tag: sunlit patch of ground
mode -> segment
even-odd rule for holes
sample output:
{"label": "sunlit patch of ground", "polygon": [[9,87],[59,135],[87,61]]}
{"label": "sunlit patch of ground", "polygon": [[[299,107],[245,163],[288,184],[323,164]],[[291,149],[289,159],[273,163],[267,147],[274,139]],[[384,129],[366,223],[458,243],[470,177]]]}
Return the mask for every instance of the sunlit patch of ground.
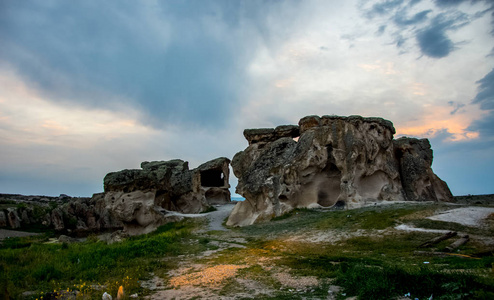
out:
{"label": "sunlit patch of ground", "polygon": [[174,287],[187,286],[185,285],[201,286],[216,287],[220,285],[224,280],[228,278],[233,277],[237,274],[237,270],[243,268],[247,267],[247,265],[216,265],[218,266],[209,267],[193,273],[181,275],[181,276],[171,278],[169,282],[170,286]]}

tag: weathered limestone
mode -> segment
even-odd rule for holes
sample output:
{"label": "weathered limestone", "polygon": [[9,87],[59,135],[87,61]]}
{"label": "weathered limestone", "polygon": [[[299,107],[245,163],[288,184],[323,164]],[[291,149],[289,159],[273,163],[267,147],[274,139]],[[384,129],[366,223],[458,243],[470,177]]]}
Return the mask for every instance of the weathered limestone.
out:
{"label": "weathered limestone", "polygon": [[[237,204],[229,217],[227,225],[234,226],[243,226],[270,219],[299,207],[327,207],[340,206],[350,208],[362,206],[366,201],[387,200],[435,200],[450,201],[452,196],[445,182],[441,181],[431,170],[432,151],[427,140],[421,140],[404,138],[393,142],[394,128],[392,122],[379,118],[364,118],[360,116],[341,117],[337,116],[308,116],[301,119],[298,127],[293,125],[261,130],[251,129],[243,132],[250,145],[243,151],[236,154],[232,161],[233,173],[240,179],[236,191],[247,199]],[[279,128],[290,128],[290,130],[277,130]],[[301,134],[296,142],[297,133]]]}
{"label": "weathered limestone", "polygon": [[125,232],[132,235],[150,232],[159,226],[170,221],[170,218],[177,219],[168,212],[173,211],[187,214],[204,212],[211,204],[230,202],[230,197],[228,180],[229,174],[229,160],[225,158],[219,158],[201,165],[197,169],[189,170],[187,162],[180,160],[145,162],[141,164],[141,170],[125,170],[107,174],[104,179],[105,197],[105,202],[111,214],[123,223]]}

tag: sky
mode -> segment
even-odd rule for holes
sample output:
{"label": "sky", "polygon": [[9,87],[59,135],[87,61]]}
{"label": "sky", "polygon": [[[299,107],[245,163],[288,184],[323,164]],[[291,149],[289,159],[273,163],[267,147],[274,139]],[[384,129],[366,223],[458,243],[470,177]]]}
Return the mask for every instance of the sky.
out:
{"label": "sky", "polygon": [[[306,115],[355,115],[383,117],[393,122],[397,132],[395,137],[410,136],[429,139],[434,151],[433,171],[447,182],[454,195],[494,193],[494,31],[494,2],[486,0],[371,0],[367,1],[295,0],[122,1],[0,0],[0,193],[87,196],[103,191],[103,178],[108,172],[139,168],[141,161],[180,159],[189,161],[190,169],[219,156],[232,157],[248,145],[242,134],[244,129],[293,124]],[[238,182],[231,173],[232,193]]]}

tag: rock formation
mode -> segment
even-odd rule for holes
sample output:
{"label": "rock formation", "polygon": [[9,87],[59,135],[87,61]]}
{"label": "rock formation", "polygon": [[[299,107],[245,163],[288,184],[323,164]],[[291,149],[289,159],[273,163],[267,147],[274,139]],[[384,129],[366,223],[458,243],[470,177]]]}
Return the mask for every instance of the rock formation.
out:
{"label": "rock formation", "polygon": [[229,184],[228,185],[230,159],[224,158],[218,158],[204,164],[193,170],[189,170],[187,162],[180,160],[143,162],[140,170],[125,170],[107,174],[104,179],[105,197],[106,205],[113,215],[124,224],[124,230],[130,234],[137,234],[146,233],[171,220],[176,220],[176,214],[169,214],[170,211],[178,212],[186,214],[203,212],[213,204],[225,203],[230,201]]}
{"label": "rock formation", "polygon": [[0,211],[0,227],[7,227],[15,229],[29,229],[33,227],[42,228],[52,228],[59,232],[82,235],[104,231],[114,230],[123,228],[123,224],[112,217],[106,207],[104,200],[104,196],[101,192],[100,194],[94,194],[92,198],[76,197],[73,198],[66,195],[61,195],[60,197],[34,196],[11,195],[7,194],[0,194],[0,198],[12,206]]}
{"label": "rock formation", "polygon": [[389,200],[442,201],[452,201],[452,195],[446,183],[438,178],[432,171],[432,150],[427,139],[403,138],[393,140],[394,128],[392,122],[379,118],[364,118],[360,116],[341,117],[337,116],[306,116],[299,121],[299,126],[291,125],[280,126],[274,129],[249,129],[244,131],[244,135],[250,145],[244,150],[236,154],[232,161],[233,173],[240,179],[236,191],[247,199],[237,204],[229,217],[227,225],[234,226],[243,226],[270,219],[299,207],[340,207],[353,208],[361,206],[367,201]]}

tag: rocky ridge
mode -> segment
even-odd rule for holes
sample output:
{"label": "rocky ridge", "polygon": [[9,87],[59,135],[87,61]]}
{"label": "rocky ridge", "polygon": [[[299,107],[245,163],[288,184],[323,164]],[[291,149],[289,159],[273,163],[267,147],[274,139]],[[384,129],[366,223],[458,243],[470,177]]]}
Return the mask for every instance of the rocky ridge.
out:
{"label": "rocky ridge", "polygon": [[15,229],[20,229],[37,227],[43,229],[53,229],[58,232],[65,233],[70,233],[78,235],[86,235],[90,233],[122,229],[124,225],[114,218],[110,212],[106,207],[104,200],[104,194],[94,194],[91,198],[81,197],[71,197],[63,194],[58,197],[36,196],[28,196],[5,194],[0,194],[1,203],[3,207],[0,211],[0,227],[5,227]]}

